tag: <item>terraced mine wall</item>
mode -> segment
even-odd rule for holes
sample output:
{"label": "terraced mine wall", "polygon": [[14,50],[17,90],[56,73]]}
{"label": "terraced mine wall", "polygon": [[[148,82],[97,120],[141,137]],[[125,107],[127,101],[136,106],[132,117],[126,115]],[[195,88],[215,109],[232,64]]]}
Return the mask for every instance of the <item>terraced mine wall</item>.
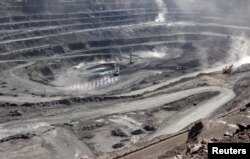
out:
{"label": "terraced mine wall", "polygon": [[[5,8],[6,12],[1,14],[0,21],[0,44],[1,60],[22,59],[41,57],[47,57],[55,55],[71,54],[106,53],[126,53],[131,49],[138,51],[146,51],[162,45],[177,48],[181,48],[184,44],[199,40],[213,39],[220,41],[224,47],[226,53],[227,51],[227,45],[231,45],[229,40],[225,42],[221,40],[221,36],[216,34],[231,35],[240,35],[249,36],[247,28],[234,27],[224,27],[223,24],[228,26],[237,24],[243,27],[247,25],[248,23],[242,13],[247,12],[247,1],[234,1],[206,2],[202,3],[197,1],[192,1],[192,3],[186,3],[180,0],[174,2],[168,0],[162,1],[168,7],[165,9],[159,8],[157,1],[151,0],[128,1],[114,0],[103,0],[85,1],[81,0],[65,1],[30,0],[30,1],[15,0],[11,1],[2,1],[2,8]],[[164,16],[168,17],[166,23],[155,23],[155,20],[161,11],[165,11]],[[229,11],[235,4],[239,5],[240,11]],[[226,19],[231,17],[235,17],[235,21],[230,21]],[[178,22],[184,23],[182,24],[169,24]],[[208,48],[214,43],[208,44]],[[211,5],[216,3],[216,7]]]}

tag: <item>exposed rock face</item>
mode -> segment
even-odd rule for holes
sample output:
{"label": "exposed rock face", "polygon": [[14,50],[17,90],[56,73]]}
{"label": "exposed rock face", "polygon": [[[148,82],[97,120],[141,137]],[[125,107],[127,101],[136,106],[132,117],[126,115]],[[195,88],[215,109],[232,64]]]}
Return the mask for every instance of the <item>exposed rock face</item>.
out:
{"label": "exposed rock face", "polygon": [[54,74],[52,70],[49,66],[43,65],[45,66],[36,66],[35,68],[31,68],[29,72],[28,73],[29,79],[35,81],[43,83],[47,83],[54,80],[55,79]]}
{"label": "exposed rock face", "polygon": [[151,125],[145,125],[144,128],[144,130],[149,131],[155,131],[156,130],[155,126]]}
{"label": "exposed rock face", "polygon": [[188,136],[188,142],[187,140],[188,144],[190,142],[196,142],[197,140],[198,135],[202,132],[202,130],[204,127],[203,123],[200,121],[196,123],[190,130]]}
{"label": "exposed rock face", "polygon": [[13,117],[17,116],[21,116],[23,114],[21,113],[17,110],[13,110],[15,111],[10,111],[8,115]]}
{"label": "exposed rock face", "polygon": [[36,135],[32,134],[28,134],[30,133],[26,134],[20,134],[12,136],[10,136],[6,138],[1,139],[0,142],[0,143],[5,142],[7,142],[11,140],[25,139],[29,139],[33,137],[34,136]]}
{"label": "exposed rock face", "polygon": [[133,135],[140,135],[144,133],[141,129],[138,129],[133,131],[130,133]]}
{"label": "exposed rock face", "polygon": [[248,109],[250,107],[250,103],[249,102],[246,106]]}
{"label": "exposed rock face", "polygon": [[125,146],[125,144],[123,143],[118,143],[112,146],[114,149],[117,149]]}
{"label": "exposed rock face", "polygon": [[120,129],[116,129],[116,130],[111,131],[111,133],[113,136],[122,137],[128,137],[128,135],[124,130]]}
{"label": "exposed rock face", "polygon": [[225,132],[224,137],[222,138],[214,138],[210,141],[207,141],[203,140],[202,142],[194,144],[192,143],[188,143],[185,148],[180,149],[176,148],[172,151],[169,152],[164,155],[158,158],[160,159],[164,159],[173,158],[173,156],[177,159],[177,158],[190,159],[207,159],[208,148],[207,145],[210,142],[220,142],[231,143],[229,142],[236,143],[249,143],[250,139],[250,125],[242,124],[238,124],[238,125],[240,128],[233,133]]}
{"label": "exposed rock face", "polygon": [[242,123],[236,125],[240,128],[236,130],[238,131],[236,132],[241,132],[247,129],[248,127],[246,124]]}

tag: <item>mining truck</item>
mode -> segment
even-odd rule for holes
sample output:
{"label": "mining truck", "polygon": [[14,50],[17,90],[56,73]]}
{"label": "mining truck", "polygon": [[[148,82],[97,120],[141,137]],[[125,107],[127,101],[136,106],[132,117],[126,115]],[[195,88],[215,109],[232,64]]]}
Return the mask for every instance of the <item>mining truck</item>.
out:
{"label": "mining truck", "polygon": [[225,74],[230,74],[232,71],[233,65],[232,65],[229,67],[225,66],[227,67],[223,68],[222,73]]}

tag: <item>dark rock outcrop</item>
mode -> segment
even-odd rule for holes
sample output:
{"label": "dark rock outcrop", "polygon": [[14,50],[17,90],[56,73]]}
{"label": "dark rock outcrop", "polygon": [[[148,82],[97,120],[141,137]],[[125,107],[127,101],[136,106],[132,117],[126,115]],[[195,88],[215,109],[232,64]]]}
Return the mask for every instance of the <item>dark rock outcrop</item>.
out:
{"label": "dark rock outcrop", "polygon": [[203,123],[200,121],[196,123],[195,124],[190,130],[188,134],[188,142],[187,140],[188,144],[190,142],[196,142],[197,140],[198,135],[202,132],[202,130],[204,127]]}

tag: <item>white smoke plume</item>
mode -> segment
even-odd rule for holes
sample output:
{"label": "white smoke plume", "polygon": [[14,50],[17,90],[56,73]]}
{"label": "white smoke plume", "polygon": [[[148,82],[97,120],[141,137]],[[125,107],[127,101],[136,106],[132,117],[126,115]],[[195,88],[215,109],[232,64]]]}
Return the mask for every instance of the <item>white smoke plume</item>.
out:
{"label": "white smoke plume", "polygon": [[250,49],[250,40],[244,36],[242,36],[240,37],[232,42],[230,52],[229,50],[229,55],[230,55],[227,60],[231,62],[232,61],[237,61],[240,63],[238,64],[250,63],[250,53],[249,55]]}
{"label": "white smoke plume", "polygon": [[156,17],[155,22],[166,22],[167,19],[165,15],[166,15],[167,11],[167,7],[165,3],[164,4],[163,0],[156,0],[156,2],[160,11],[159,12],[157,18]]}

